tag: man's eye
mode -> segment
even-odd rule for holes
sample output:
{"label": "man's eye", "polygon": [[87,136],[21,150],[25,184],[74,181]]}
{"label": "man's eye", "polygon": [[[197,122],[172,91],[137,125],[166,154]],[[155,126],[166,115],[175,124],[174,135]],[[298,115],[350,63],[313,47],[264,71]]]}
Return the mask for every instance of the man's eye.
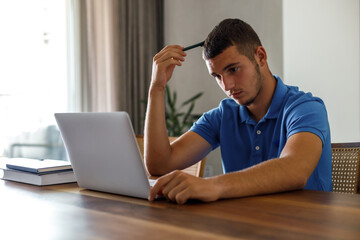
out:
{"label": "man's eye", "polygon": [[236,72],[239,68],[237,67],[231,67],[233,68],[229,68],[229,72],[232,73]]}
{"label": "man's eye", "polygon": [[221,79],[220,75],[215,75],[214,78],[219,81],[221,81]]}

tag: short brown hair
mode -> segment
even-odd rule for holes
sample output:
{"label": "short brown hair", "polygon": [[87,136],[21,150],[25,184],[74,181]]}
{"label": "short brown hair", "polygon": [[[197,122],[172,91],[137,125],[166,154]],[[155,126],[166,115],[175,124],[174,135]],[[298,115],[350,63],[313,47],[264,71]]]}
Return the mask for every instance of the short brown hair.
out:
{"label": "short brown hair", "polygon": [[204,50],[203,54],[205,59],[210,59],[215,57],[221,53],[227,48],[231,46],[236,46],[240,54],[242,54],[249,58],[252,61],[254,61],[254,55],[256,47],[262,46],[261,42],[258,36],[251,26],[245,22],[239,19],[225,19],[218,24],[209,34],[205,41],[204,46]]}

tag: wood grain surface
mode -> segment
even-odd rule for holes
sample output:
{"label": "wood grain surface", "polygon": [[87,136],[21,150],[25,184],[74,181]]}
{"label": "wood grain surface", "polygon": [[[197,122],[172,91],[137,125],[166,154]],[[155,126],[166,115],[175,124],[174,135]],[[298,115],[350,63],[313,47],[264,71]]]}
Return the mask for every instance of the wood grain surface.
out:
{"label": "wood grain surface", "polygon": [[152,203],[145,200],[78,188],[76,184],[69,184],[41,187],[0,180],[0,234],[0,239],[180,239],[184,240],[193,239],[360,239],[360,195],[356,195],[304,190],[268,195],[218,201],[211,203],[204,203],[197,201],[192,201],[184,205],[177,205],[162,199]]}

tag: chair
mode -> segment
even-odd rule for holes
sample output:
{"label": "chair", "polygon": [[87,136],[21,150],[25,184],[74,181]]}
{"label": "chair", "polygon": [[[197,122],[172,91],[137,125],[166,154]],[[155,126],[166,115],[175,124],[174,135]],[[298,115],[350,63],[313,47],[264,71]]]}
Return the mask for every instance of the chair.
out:
{"label": "chair", "polygon": [[356,193],[360,193],[360,182],[360,169],[360,142],[356,142],[354,143],[332,143],[332,175],[333,191],[335,192],[355,194]]}
{"label": "chair", "polygon": [[[192,175],[199,177],[203,177],[204,168],[206,159],[206,157],[202,159],[202,160],[195,164],[183,170],[185,172]],[[137,142],[139,146],[139,148],[143,158],[144,158],[144,140],[143,135],[136,135]],[[176,137],[169,137],[170,142],[172,142],[178,138]]]}
{"label": "chair", "polygon": [[9,146],[6,153],[6,157],[14,158],[18,157],[25,158],[46,159],[50,159],[67,160],[67,155],[62,140],[60,133],[56,125],[49,125],[48,126],[42,127],[32,132],[24,132],[17,136],[13,142]]}

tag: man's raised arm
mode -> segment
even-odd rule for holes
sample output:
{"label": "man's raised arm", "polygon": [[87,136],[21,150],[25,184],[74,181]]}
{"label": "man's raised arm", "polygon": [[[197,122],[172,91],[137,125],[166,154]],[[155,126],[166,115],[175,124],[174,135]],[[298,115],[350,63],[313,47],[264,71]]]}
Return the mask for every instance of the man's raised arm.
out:
{"label": "man's raised arm", "polygon": [[153,59],[152,79],[149,91],[147,111],[145,123],[145,134],[144,155],[147,168],[151,175],[162,175],[176,169],[181,169],[193,164],[211,150],[210,145],[201,137],[195,133],[191,132],[186,133],[181,137],[171,146],[168,138],[165,119],[165,86],[170,79],[176,66],[181,66],[187,53],[182,51],[183,47],[176,45],[167,46],[158,53]]}

